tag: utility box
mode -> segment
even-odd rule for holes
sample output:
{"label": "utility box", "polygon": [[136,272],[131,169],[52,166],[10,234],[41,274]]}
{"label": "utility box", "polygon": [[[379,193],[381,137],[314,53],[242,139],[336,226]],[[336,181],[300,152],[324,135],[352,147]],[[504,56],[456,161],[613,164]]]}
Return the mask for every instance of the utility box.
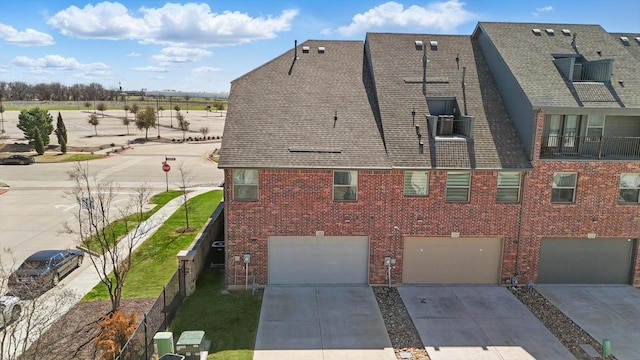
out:
{"label": "utility box", "polygon": [[176,353],[185,356],[185,360],[200,360],[200,351],[208,351],[209,343],[205,338],[205,331],[184,331],[180,336],[176,344]]}
{"label": "utility box", "polygon": [[166,354],[170,354],[174,352],[174,348],[173,333],[171,332],[159,332],[154,335],[153,341],[154,339],[154,350],[158,357],[161,357]]}
{"label": "utility box", "polygon": [[158,360],[184,360],[185,358],[184,356],[175,354],[165,354]]}

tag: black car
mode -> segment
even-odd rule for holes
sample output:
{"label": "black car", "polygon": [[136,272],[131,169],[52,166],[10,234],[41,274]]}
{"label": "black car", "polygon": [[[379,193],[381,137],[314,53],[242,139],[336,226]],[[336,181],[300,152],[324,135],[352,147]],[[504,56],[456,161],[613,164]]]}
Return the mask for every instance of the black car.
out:
{"label": "black car", "polygon": [[68,249],[66,250],[47,250],[39,251],[28,257],[15,272],[10,275],[8,284],[11,292],[18,295],[33,294],[38,294],[56,286],[59,282],[59,280],[81,265],[83,260],[83,255],[82,251],[75,249]]}
{"label": "black car", "polygon": [[14,165],[27,165],[31,164],[35,162],[35,158],[33,156],[29,156],[21,155],[15,154],[17,155],[12,155],[6,158],[0,159],[0,163],[2,164],[9,165],[13,164]]}

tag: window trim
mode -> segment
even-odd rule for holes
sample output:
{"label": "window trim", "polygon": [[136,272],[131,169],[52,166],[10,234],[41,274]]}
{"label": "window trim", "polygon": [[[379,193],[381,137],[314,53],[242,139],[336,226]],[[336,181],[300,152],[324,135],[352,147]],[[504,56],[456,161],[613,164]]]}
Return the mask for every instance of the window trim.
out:
{"label": "window trim", "polygon": [[[512,171],[501,171],[497,173],[496,184],[496,202],[501,203],[520,203],[520,195],[522,184],[522,172]],[[516,186],[510,185],[500,185],[500,174],[518,174],[518,183]],[[498,193],[500,189],[516,189],[516,200],[498,200]]]}
{"label": "window trim", "polygon": [[[633,187],[622,187],[622,180],[623,176],[628,175],[634,175],[638,177],[640,177],[640,173],[621,173],[618,188],[617,199],[617,203],[620,204],[632,205],[635,204],[640,204],[640,184],[637,185],[639,186]],[[625,201],[621,200],[625,198],[620,195],[622,190],[637,190],[638,192],[637,198],[635,202]]]}
{"label": "window trim", "polygon": [[[403,196],[412,197],[425,197],[429,195],[429,186],[430,176],[429,171],[419,170],[405,170],[403,173]],[[407,176],[410,172],[411,174],[416,173],[421,173],[425,175],[426,177],[425,190],[425,194],[418,194],[416,189],[415,193],[408,193],[407,190]]]}
{"label": "window trim", "polygon": [[[233,201],[259,201],[259,173],[258,169],[233,169],[232,176],[232,183]],[[251,183],[236,183],[235,174],[236,176],[236,171],[251,171],[255,172],[255,184]],[[255,198],[251,198],[239,197],[237,195],[238,192],[236,188],[238,186],[245,186],[243,187],[255,186],[256,190],[256,194]]]}
{"label": "window trim", "polygon": [[[551,203],[558,204],[571,204],[575,203],[576,197],[577,188],[578,172],[554,172],[552,178]],[[575,175],[575,181],[572,187],[566,186],[555,186],[555,176],[558,174],[571,175]],[[554,190],[565,190],[568,189],[572,189],[572,201],[562,201],[554,200]]]}
{"label": "window trim", "polygon": [[[445,184],[445,201],[452,203],[469,203],[470,199],[471,183],[472,175],[470,171],[447,171],[447,178]],[[466,186],[449,186],[449,179],[451,174],[464,174],[468,175],[468,181]],[[466,200],[449,200],[449,189],[463,189],[465,188],[467,189],[467,193]]]}
{"label": "window trim", "polygon": [[[333,201],[340,202],[356,202],[358,199],[358,170],[334,170],[332,173],[332,197]],[[355,187],[355,191],[354,195],[352,199],[336,199],[336,188],[348,188]],[[349,173],[350,177],[350,184],[336,184],[335,179],[336,181],[336,173],[341,173],[341,172],[345,173]],[[351,176],[355,173],[355,184],[351,184],[352,181]]]}

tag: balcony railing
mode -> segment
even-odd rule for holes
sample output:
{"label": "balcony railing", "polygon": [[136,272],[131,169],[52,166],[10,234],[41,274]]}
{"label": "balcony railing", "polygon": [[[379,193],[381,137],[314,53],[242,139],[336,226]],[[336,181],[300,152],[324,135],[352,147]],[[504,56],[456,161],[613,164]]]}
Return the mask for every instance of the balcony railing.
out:
{"label": "balcony railing", "polygon": [[541,150],[540,158],[588,158],[618,160],[633,159],[640,159],[640,137],[604,137],[582,136],[569,136],[547,135],[543,136]]}

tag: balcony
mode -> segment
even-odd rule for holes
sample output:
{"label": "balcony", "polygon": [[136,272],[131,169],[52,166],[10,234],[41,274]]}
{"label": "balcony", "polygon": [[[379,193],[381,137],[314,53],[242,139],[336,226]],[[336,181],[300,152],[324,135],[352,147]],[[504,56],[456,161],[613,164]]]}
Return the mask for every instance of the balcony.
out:
{"label": "balcony", "polygon": [[540,158],[581,159],[620,160],[636,160],[640,159],[640,137],[615,137],[571,136],[544,135],[542,141]]}

